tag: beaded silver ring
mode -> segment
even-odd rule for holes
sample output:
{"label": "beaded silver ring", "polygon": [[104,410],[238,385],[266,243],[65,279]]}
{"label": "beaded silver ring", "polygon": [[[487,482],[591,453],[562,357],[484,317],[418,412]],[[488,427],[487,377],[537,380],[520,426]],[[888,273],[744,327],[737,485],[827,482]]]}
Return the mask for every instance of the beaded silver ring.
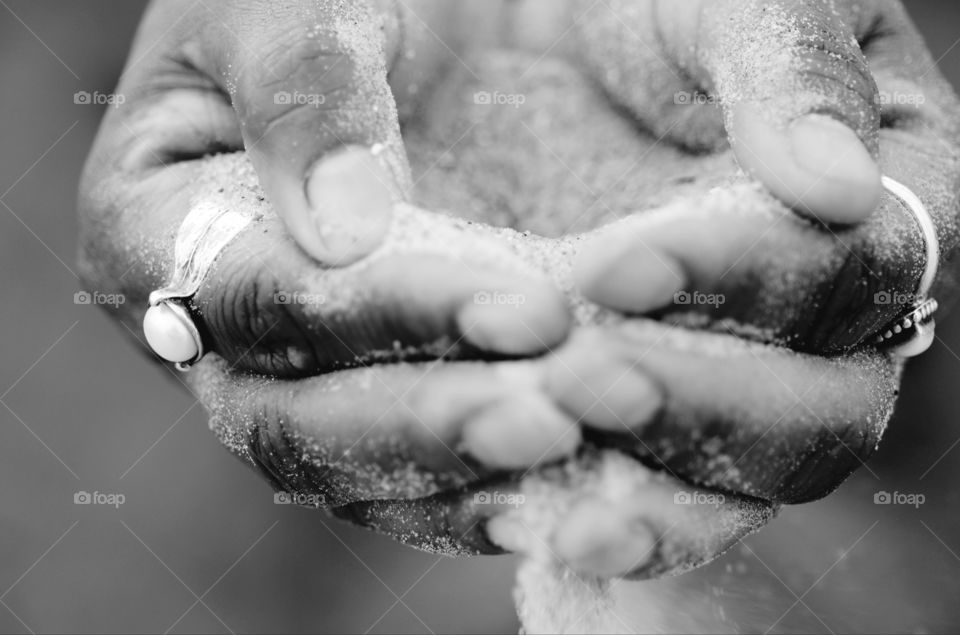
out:
{"label": "beaded silver ring", "polygon": [[885,189],[902,201],[915,217],[924,239],[926,252],[925,268],[918,285],[915,295],[904,313],[884,328],[875,338],[875,343],[889,348],[893,354],[903,357],[911,357],[919,355],[929,349],[935,337],[935,321],[932,317],[938,308],[938,302],[929,295],[937,274],[940,256],[940,247],[935,225],[932,218],[924,205],[914,192],[904,185],[889,177],[883,175],[882,182]]}

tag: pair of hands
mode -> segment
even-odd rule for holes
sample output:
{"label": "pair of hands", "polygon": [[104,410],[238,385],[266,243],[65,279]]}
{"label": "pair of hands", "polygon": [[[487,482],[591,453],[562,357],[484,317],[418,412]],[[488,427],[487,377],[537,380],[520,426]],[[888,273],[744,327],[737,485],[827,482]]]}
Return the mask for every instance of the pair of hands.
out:
{"label": "pair of hands", "polygon": [[[317,495],[340,515],[421,546],[460,552],[494,552],[483,519],[505,511],[497,505],[475,505],[473,492],[577,451],[582,439],[622,447],[688,481],[773,502],[801,502],[829,493],[873,451],[892,408],[899,372],[898,363],[868,348],[849,353],[896,315],[900,307],[873,303],[875,292],[912,293],[922,267],[920,236],[898,201],[880,195],[879,169],[914,189],[934,213],[946,258],[956,245],[958,105],[898,2],[765,2],[453,3],[427,0],[350,3],[301,1],[192,3],[171,0],[152,3],[119,86],[127,102],[108,114],[88,164],[81,190],[81,261],[91,287],[128,296],[121,318],[136,332],[149,293],[167,282],[176,231],[195,197],[215,195],[230,179],[204,172],[201,156],[245,149],[257,174],[236,161],[237,182],[259,181],[278,215],[228,246],[193,302],[215,352],[189,375],[226,444],[256,466],[278,488]],[[426,247],[416,229],[393,218],[394,204],[410,187],[400,124],[422,111],[430,92],[407,89],[442,82],[453,52],[503,37],[505,20],[519,35],[504,44],[574,57],[643,126],[679,145],[702,151],[729,138],[738,163],[802,216],[845,225],[823,229],[798,217],[712,214],[708,198],[699,210],[629,219],[580,239],[572,276],[581,295],[614,311],[660,316],[698,308],[670,306],[677,290],[723,293],[728,299],[710,318],[757,326],[794,349],[740,346],[738,337],[683,332],[627,320],[605,326],[578,325],[553,281],[491,264],[474,239],[450,232],[445,251]],[[610,519],[623,530],[598,533],[596,545],[553,545],[560,556],[591,569],[597,550],[629,554],[630,526],[652,527],[660,541],[680,540],[684,534],[647,507]],[[676,105],[674,95],[697,90],[717,94],[724,107]],[[524,296],[520,309],[474,304],[477,292]],[[277,291],[327,298],[324,304],[278,304]],[[920,107],[884,103],[877,95],[923,95]],[[709,351],[720,337],[732,344],[721,356]],[[701,510],[689,509],[686,525],[702,524]],[[275,98],[280,92],[308,97],[291,104]],[[376,252],[384,239],[409,248]],[[734,465],[712,461],[718,454],[733,457]],[[324,95],[319,109],[308,96]]]}

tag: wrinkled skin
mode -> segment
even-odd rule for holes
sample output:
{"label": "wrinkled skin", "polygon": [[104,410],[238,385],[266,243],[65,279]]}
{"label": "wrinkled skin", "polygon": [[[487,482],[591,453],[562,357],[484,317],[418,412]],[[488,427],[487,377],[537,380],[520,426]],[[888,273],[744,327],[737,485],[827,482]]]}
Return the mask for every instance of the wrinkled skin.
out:
{"label": "wrinkled skin", "polygon": [[[191,373],[190,381],[212,413],[243,434],[235,448],[279,488],[317,494],[340,515],[420,545],[441,544],[451,552],[497,552],[483,532],[483,519],[501,509],[473,505],[473,490],[575,452],[582,438],[622,448],[684,480],[777,502],[800,502],[828,494],[873,451],[891,409],[898,378],[898,363],[870,349],[858,349],[898,308],[873,302],[877,290],[911,294],[921,251],[904,209],[888,196],[872,215],[876,185],[866,168],[842,184],[797,170],[773,139],[790,121],[764,122],[751,107],[790,97],[786,86],[734,88],[750,99],[725,102],[725,119],[714,109],[671,107],[601,79],[608,96],[640,126],[683,146],[722,148],[725,121],[738,162],[799,214],[782,220],[711,216],[703,209],[651,224],[644,215],[585,238],[571,274],[583,296],[614,310],[672,320],[686,308],[671,304],[675,290],[726,293],[732,300],[708,315],[773,329],[773,338],[798,350],[739,348],[735,334],[716,335],[738,352],[720,358],[630,325],[576,326],[560,291],[548,278],[492,264],[475,236],[496,243],[499,232],[479,227],[436,250],[416,247],[351,267],[387,233],[373,213],[363,216],[373,230],[344,247],[311,236],[303,178],[315,161],[345,144],[387,148],[377,167],[361,166],[370,190],[401,198],[410,186],[399,126],[426,111],[433,91],[406,92],[409,84],[434,85],[446,76],[450,55],[433,37],[397,28],[397,15],[411,24],[429,23],[433,34],[461,48],[487,39],[492,7],[463,16],[445,2],[373,3],[352,17],[381,46],[357,51],[333,26],[306,38],[307,23],[334,24],[336,2],[228,2],[223,0],[183,14],[189,2],[155,2],[147,14],[119,88],[128,101],[107,114],[80,187],[81,265],[91,288],[128,295],[123,321],[136,333],[149,290],[162,286],[169,274],[173,237],[193,198],[210,190],[196,162],[205,153],[246,148],[264,192],[279,216],[229,246],[193,302],[215,353]],[[713,50],[732,36],[720,30],[725,10],[751,12],[770,5],[812,19],[826,42],[803,42],[804,52],[835,51],[840,82],[823,81],[815,60],[793,83],[824,98],[811,109],[847,123],[886,173],[914,189],[932,210],[943,242],[943,272],[934,293],[943,300],[953,279],[949,265],[956,244],[958,105],[898,3],[837,2],[839,13],[827,12],[821,2],[690,3],[675,11],[658,3],[657,41],[645,41],[646,23],[633,25],[637,38],[609,38],[624,48],[595,54],[589,40],[609,15],[577,22],[571,46],[591,75],[619,58],[622,74],[644,73],[636,85],[673,86],[652,61],[636,69],[639,49],[684,70],[681,89],[715,89],[718,55],[686,57],[691,41]],[[634,422],[626,377],[654,386],[655,414]],[[278,89],[331,96],[322,109],[279,109],[272,97]],[[273,298],[280,290],[334,297],[353,289],[352,304],[282,305]],[[474,311],[478,291],[526,296],[522,309]],[[876,88],[925,96],[921,108],[878,107]],[[549,24],[566,31],[566,10],[538,23],[545,32],[519,44],[536,51],[550,48]],[[743,458],[738,479],[706,460],[719,442],[722,453]],[[802,250],[810,260],[785,272],[770,266],[785,249]],[[367,365],[373,359],[390,361],[394,343],[418,351],[409,364]],[[513,361],[471,362],[535,356],[519,376]],[[428,363],[449,351],[463,362]],[[387,106],[357,115],[357,102]],[[864,44],[864,55],[849,44],[855,36]],[[362,475],[356,464],[379,468]],[[729,416],[738,403],[752,406]]]}

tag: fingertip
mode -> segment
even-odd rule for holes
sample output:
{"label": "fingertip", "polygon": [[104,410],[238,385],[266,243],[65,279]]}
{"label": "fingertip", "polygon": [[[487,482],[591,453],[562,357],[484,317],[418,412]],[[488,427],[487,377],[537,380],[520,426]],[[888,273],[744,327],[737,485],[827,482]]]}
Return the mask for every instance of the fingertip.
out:
{"label": "fingertip", "polygon": [[631,313],[644,313],[665,307],[673,301],[675,294],[683,290],[687,282],[683,267],[673,258],[659,250],[644,243],[640,234],[616,235],[611,232],[600,232],[578,254],[574,268],[574,282],[580,292],[588,299],[608,308]]}
{"label": "fingertip", "polygon": [[533,392],[513,396],[478,413],[465,424],[462,433],[461,449],[488,467],[496,469],[526,469],[536,465],[553,461],[573,454],[581,443],[580,433],[574,422],[546,398]]}
{"label": "fingertip", "polygon": [[477,373],[469,372],[451,372],[456,369],[447,370],[442,366],[430,365],[424,374],[417,376],[415,383],[404,396],[405,408],[416,415],[415,420],[429,431],[429,437],[451,440],[458,434],[456,427],[478,412],[499,402],[507,396],[514,387],[505,381],[499,381],[486,370]]}
{"label": "fingertip", "polygon": [[563,358],[549,367],[546,377],[546,388],[570,415],[589,427],[617,434],[637,433],[654,420],[664,407],[665,399],[662,388],[640,369],[631,364],[622,363],[605,356],[597,356],[595,351],[572,349],[563,353]]}
{"label": "fingertip", "polygon": [[483,350],[503,355],[523,356],[541,353],[564,342],[572,326],[572,317],[565,300],[554,287],[532,283],[527,285],[492,285],[476,292],[459,310],[456,317],[458,329],[466,341]]}
{"label": "fingertip", "polygon": [[329,266],[345,266],[366,256],[381,244],[390,227],[395,199],[395,190],[387,173],[369,148],[349,145],[324,155],[308,171],[304,187],[307,205],[303,210],[288,207],[278,210],[296,240],[307,253],[317,260]]}
{"label": "fingertip", "polygon": [[791,124],[789,134],[794,156],[799,164],[814,179],[809,188],[810,211],[824,222],[849,224],[864,221],[879,205],[882,188],[880,167],[856,133],[850,128],[839,121],[827,115],[812,114],[797,119]]}
{"label": "fingertip", "polygon": [[495,516],[487,520],[485,528],[488,540],[497,546],[509,552],[525,554],[529,554],[534,552],[537,539],[534,533],[516,515],[507,513]]}
{"label": "fingertip", "polygon": [[879,165],[857,134],[843,123],[828,115],[811,114],[800,117],[784,128],[772,122],[758,103],[742,103],[734,107],[731,143],[740,166],[760,181],[778,198],[794,210],[829,224],[851,224],[864,221],[879,205],[882,189]]}

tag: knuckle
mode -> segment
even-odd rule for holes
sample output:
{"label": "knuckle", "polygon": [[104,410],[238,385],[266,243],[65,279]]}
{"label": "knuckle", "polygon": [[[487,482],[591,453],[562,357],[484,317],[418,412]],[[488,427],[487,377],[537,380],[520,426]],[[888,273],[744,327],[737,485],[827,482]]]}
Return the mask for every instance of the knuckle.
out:
{"label": "knuckle", "polygon": [[[792,112],[795,116],[815,112],[832,115],[856,130],[872,152],[878,151],[879,107],[877,103],[877,87],[866,60],[857,46],[853,30],[838,12],[833,3],[822,0],[807,2],[788,0],[769,2],[755,0],[745,4],[724,2],[720,16],[740,15],[733,22],[755,26],[762,31],[782,34],[770,55],[752,65],[751,80],[746,80],[746,99],[777,101],[784,112]],[[739,48],[734,44],[727,44],[731,48],[725,55],[734,60],[739,59]],[[742,43],[743,36],[729,33],[731,42]],[[783,5],[784,11],[770,11],[770,5]],[[790,66],[790,72],[784,72],[785,63]]]}
{"label": "knuckle", "polygon": [[[869,342],[872,336],[905,312],[914,299],[926,264],[926,244],[914,216],[904,203],[889,194],[883,197],[879,206],[863,224],[848,228],[827,228],[812,224],[801,234],[791,236],[792,229],[769,242],[772,253],[795,240],[806,241],[806,257],[789,264],[766,267],[767,259],[758,260],[759,266],[751,263],[748,275],[732,279],[722,289],[726,299],[724,314],[769,330],[774,340],[798,352],[830,355],[848,352]],[[934,175],[931,180],[905,179],[924,200],[937,226],[941,249],[939,285],[955,276],[955,251],[960,243],[957,217],[956,178],[944,178],[938,182],[952,184],[941,189],[930,186],[940,178],[935,171],[953,169],[957,162],[950,162],[946,168],[932,159],[920,165]],[[779,297],[776,311],[757,312],[757,279],[764,292]],[[783,295],[782,275],[790,275],[791,295]]]}
{"label": "knuckle", "polygon": [[862,54],[845,40],[845,34],[823,30],[799,41],[797,47],[797,57],[804,81],[812,91],[820,96],[820,104],[815,110],[821,113],[833,115],[851,127],[873,146],[870,150],[876,150],[876,131],[879,126],[880,114],[877,84]]}
{"label": "knuckle", "polygon": [[235,372],[223,358],[205,358],[187,376],[191,387],[208,413],[210,428],[224,447],[252,466],[279,492],[308,496],[308,503],[314,506],[327,506],[337,498],[332,478],[328,478],[326,455],[317,454],[311,461],[304,460],[304,452],[298,443],[299,438],[288,431],[297,429],[294,405],[299,391],[293,390],[277,391],[270,379]]}
{"label": "knuckle", "polygon": [[871,303],[871,289],[876,286],[876,272],[870,263],[871,259],[856,251],[838,247],[846,252],[841,254],[841,264],[835,269],[822,271],[812,293],[811,304],[817,309],[807,314],[806,324],[799,324],[798,332],[802,333],[795,348],[801,351],[827,354],[847,351],[857,345],[882,323],[884,306]]}
{"label": "knuckle", "polygon": [[314,457],[309,461],[304,460],[302,450],[288,433],[284,424],[287,416],[286,410],[281,403],[262,405],[254,414],[247,438],[246,451],[251,461],[265,479],[279,492],[286,492],[298,498],[307,496],[314,506],[326,507],[344,502],[328,476],[328,469]]}
{"label": "knuckle", "polygon": [[317,369],[320,353],[315,335],[304,325],[309,322],[303,314],[304,308],[288,299],[301,296],[298,290],[282,288],[276,277],[254,259],[232,263],[222,275],[210,276],[217,286],[197,295],[204,323],[215,349],[238,368],[285,378],[302,377]]}
{"label": "knuckle", "polygon": [[253,344],[270,326],[266,311],[260,310],[274,285],[272,277],[249,260],[233,258],[219,268],[218,275],[209,276],[209,281],[197,296],[197,302],[206,324],[219,349],[225,352]]}
{"label": "knuckle", "polygon": [[309,326],[317,322],[316,300],[326,298],[314,290],[309,293],[302,291],[302,279],[306,260],[299,252],[290,249],[289,239],[276,221],[263,232],[247,232],[226,248],[192,301],[201,319],[200,329],[212,348],[237,368],[284,378],[303,377],[318,370],[322,352],[322,334]]}
{"label": "knuckle", "polygon": [[874,428],[860,421],[840,420],[826,420],[812,442],[809,438],[793,442],[797,447],[796,459],[790,469],[779,478],[770,479],[770,493],[765,497],[780,503],[797,504],[815,501],[828,495],[834,491],[872,456],[878,445],[880,435]]}
{"label": "knuckle", "polygon": [[854,31],[829,3],[812,3],[804,9],[809,15],[813,27],[803,28],[803,34],[795,43],[795,55],[802,75],[815,91],[825,98],[822,109],[841,118],[849,125],[859,132],[863,138],[870,139],[868,133],[876,129],[879,123],[878,89],[865,57],[856,43]]}
{"label": "knuckle", "polygon": [[[238,77],[238,93],[241,97],[235,104],[238,114],[249,130],[259,137],[267,133],[277,124],[291,118],[315,116],[317,112],[350,109],[356,87],[360,85],[362,73],[369,72],[376,60],[365,59],[373,53],[349,45],[341,34],[331,27],[318,28],[308,31],[300,24],[272,38],[265,48],[265,53],[253,59]],[[370,47],[379,52],[381,47]]]}
{"label": "knuckle", "polygon": [[[754,479],[762,489],[749,493],[782,503],[795,504],[813,501],[830,494],[874,454],[892,414],[897,392],[897,373],[881,355],[872,354],[845,361],[836,371],[845,379],[832,380],[823,402],[836,404],[833,408],[806,407],[802,425],[794,424],[784,429],[783,437],[772,441],[776,446],[771,449],[771,455],[782,457],[779,461],[772,461],[766,472],[762,466],[753,466],[763,478]],[[858,373],[863,376],[850,383],[850,374]]]}
{"label": "knuckle", "polygon": [[[664,467],[695,485],[727,491],[778,503],[794,504],[816,500],[832,492],[869,459],[876,449],[892,408],[877,406],[877,410],[853,415],[841,411],[797,414],[797,408],[788,408],[789,420],[780,421],[771,433],[768,421],[746,426],[744,421],[716,415],[704,422],[702,414],[681,418],[668,412],[641,433],[642,443],[631,451],[643,459]],[[888,405],[892,400],[882,399]]]}
{"label": "knuckle", "polygon": [[834,354],[847,352],[868,342],[868,338],[902,313],[913,296],[923,268],[922,255],[924,251],[921,234],[911,226],[912,216],[888,199],[865,225],[848,232],[838,232],[833,249],[836,257],[814,265],[806,277],[814,282],[801,302],[808,309],[796,313],[796,319],[789,325],[790,347],[803,353]]}

